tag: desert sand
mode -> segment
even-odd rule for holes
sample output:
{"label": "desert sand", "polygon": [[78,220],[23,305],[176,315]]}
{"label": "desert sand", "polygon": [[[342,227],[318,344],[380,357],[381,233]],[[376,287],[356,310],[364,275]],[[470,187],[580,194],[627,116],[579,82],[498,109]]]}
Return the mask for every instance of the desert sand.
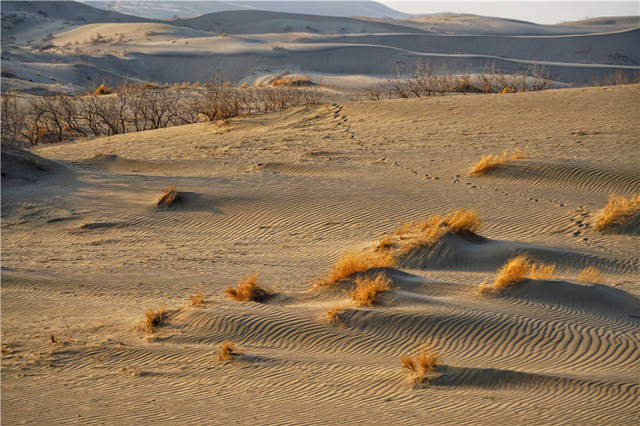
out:
{"label": "desert sand", "polygon": [[[266,423],[513,423],[634,424],[639,414],[640,295],[637,233],[600,233],[593,225],[610,192],[628,196],[640,192],[638,139],[639,85],[496,95],[474,95],[299,107],[282,112],[233,119],[228,124],[204,123],[39,147],[32,154],[3,149],[2,245],[3,423],[149,423],[153,422]],[[312,290],[312,281],[327,274],[334,262],[346,251],[372,251],[379,238],[406,223],[460,208],[476,210],[482,221],[477,241],[449,235],[433,247],[399,258],[398,267],[385,269],[393,287],[372,307],[355,307],[348,295],[349,280],[328,289]],[[553,280],[529,280],[509,292],[480,296],[477,286],[516,253],[526,253],[557,267]],[[399,358],[427,343],[442,356],[442,366],[426,386],[412,386],[402,369]],[[222,292],[254,271],[260,283],[275,294],[262,303],[232,301]],[[525,147],[530,154],[478,177],[469,176],[468,170],[482,155]],[[169,309],[167,322],[152,335],[137,329],[148,307]],[[218,343],[234,340],[244,352],[228,363],[215,360]],[[157,209],[154,203],[169,184],[177,186],[183,198],[171,208]],[[597,283],[576,281],[577,274],[590,265],[602,271]],[[330,324],[321,316],[336,305],[342,309],[339,324]],[[204,307],[189,307],[190,294],[200,292],[206,297]]]}
{"label": "desert sand", "polygon": [[[553,26],[468,16],[384,20],[234,11],[176,22],[145,19],[64,4],[3,2],[3,88],[19,89],[21,99],[35,93],[79,92],[112,76],[121,80],[179,82],[207,79],[216,68],[236,83],[257,84],[284,70],[308,74],[323,90],[322,103],[160,129],[23,147],[2,146],[1,288],[2,334],[1,404],[3,424],[477,424],[570,424],[635,425],[640,417],[640,221],[637,214],[625,227],[599,229],[599,221],[610,195],[640,196],[640,83],[499,94],[462,94],[373,101],[351,89],[385,80],[392,60],[427,55],[435,64],[478,71],[488,57],[500,62],[547,64],[557,88],[584,85],[599,71],[639,71],[638,30],[635,19],[605,19]],[[455,233],[448,222],[432,240],[411,241],[420,222],[464,208],[480,221]],[[514,281],[504,290],[489,289],[502,266],[520,254],[548,268]],[[373,266],[332,282],[328,275],[343,256],[370,258]],[[257,301],[236,301],[226,291],[254,274],[263,291]],[[437,356],[436,367],[420,376],[403,367],[403,358],[424,350]],[[352,298],[351,292],[369,277],[386,282],[369,306]],[[506,153],[505,159],[478,176],[469,172],[484,156]]]}
{"label": "desert sand", "polygon": [[205,81],[218,71],[233,83],[251,85],[266,75],[286,73],[303,73],[316,82],[342,87],[360,87],[377,83],[392,76],[410,76],[419,64],[427,64],[438,73],[477,74],[494,65],[503,73],[515,73],[534,66],[543,67],[556,87],[581,86],[615,73],[636,76],[640,73],[640,22],[637,17],[598,19],[554,25],[541,25],[528,22],[469,15],[441,15],[407,19],[354,18],[261,10],[234,10],[211,13],[189,18],[157,20],[110,12],[71,2],[6,2],[2,4],[3,89],[41,94],[64,93],[81,93],[102,83],[116,85],[123,81],[167,83]]}

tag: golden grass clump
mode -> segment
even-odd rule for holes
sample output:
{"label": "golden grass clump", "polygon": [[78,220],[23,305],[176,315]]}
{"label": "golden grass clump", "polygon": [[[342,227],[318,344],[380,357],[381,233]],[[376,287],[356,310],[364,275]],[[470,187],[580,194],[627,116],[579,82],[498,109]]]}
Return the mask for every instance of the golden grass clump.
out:
{"label": "golden grass clump", "polygon": [[528,278],[538,280],[550,280],[556,278],[555,271],[555,265],[548,265],[533,263],[531,267]]}
{"label": "golden grass clump", "polygon": [[104,95],[112,93],[112,90],[103,83],[102,83],[95,89],[94,94],[97,95]]}
{"label": "golden grass clump", "polygon": [[600,271],[596,268],[592,266],[590,266],[580,271],[576,280],[587,283],[597,283],[602,282],[602,275]]}
{"label": "golden grass clump", "polygon": [[229,361],[233,359],[233,357],[242,354],[237,344],[231,341],[223,341],[219,346],[219,351],[216,357],[219,361]]}
{"label": "golden grass clump", "polygon": [[308,86],[312,84],[308,76],[304,75],[287,75],[274,79],[271,84],[273,87],[286,86]]}
{"label": "golden grass clump", "polygon": [[516,148],[510,156],[508,151],[504,151],[501,156],[493,155],[487,155],[483,156],[479,162],[474,165],[470,172],[471,175],[482,175],[488,171],[493,169],[499,165],[506,163],[509,160],[516,160],[528,157],[526,151]]}
{"label": "golden grass clump", "polygon": [[366,253],[349,253],[340,258],[334,266],[328,276],[315,282],[315,287],[332,285],[356,273],[375,268],[393,267],[396,266],[396,261],[390,252],[380,253],[373,253],[367,254]]}
{"label": "golden grass clump", "polygon": [[204,295],[201,293],[195,293],[190,295],[191,306],[195,307],[199,307],[203,306],[204,302]]}
{"label": "golden grass clump", "polygon": [[254,301],[258,302],[263,300],[270,294],[257,283],[258,273],[256,273],[247,275],[238,285],[237,288],[230,287],[225,290],[225,294],[229,297],[237,301],[247,302],[248,301]]}
{"label": "golden grass clump", "polygon": [[420,353],[413,357],[409,355],[404,356],[401,360],[402,367],[406,369],[413,381],[417,384],[422,383],[441,361],[441,357],[436,353],[432,351],[427,351],[427,349],[423,349]]}
{"label": "golden grass clump", "polygon": [[152,308],[150,308],[146,311],[142,326],[143,330],[149,333],[154,333],[158,327],[162,326],[165,322],[168,315],[168,311],[163,307],[159,308],[161,309],[155,310]]}
{"label": "golden grass clump", "polygon": [[339,307],[335,305],[334,307],[329,310],[328,310],[323,314],[323,318],[327,320],[330,324],[336,324],[342,322],[342,317],[341,319],[340,312],[343,310]]}
{"label": "golden grass clump", "polygon": [[349,293],[352,299],[356,304],[356,305],[361,307],[374,305],[379,294],[390,289],[391,280],[382,274],[378,274],[375,278],[363,277],[358,277],[356,280],[356,288]]}
{"label": "golden grass clump", "polygon": [[521,282],[526,279],[549,280],[555,278],[555,265],[545,265],[530,261],[525,255],[520,255],[511,259],[498,270],[493,284],[488,285],[485,280],[478,288],[479,294],[485,294],[491,292],[499,292],[505,289]]}
{"label": "golden grass clump", "polygon": [[601,231],[616,227],[623,227],[631,222],[640,218],[640,195],[632,196],[628,198],[622,196],[610,195],[608,201],[599,217],[596,223],[596,228]]}
{"label": "golden grass clump", "polygon": [[376,245],[375,250],[378,251],[383,251],[391,248],[392,246],[393,239],[391,235],[385,235],[380,239]]}
{"label": "golden grass clump", "polygon": [[176,185],[170,185],[156,202],[156,207],[171,207],[174,203],[180,199],[180,194],[177,189]]}
{"label": "golden grass clump", "polygon": [[458,209],[444,216],[434,215],[424,221],[403,225],[393,234],[402,237],[409,233],[414,234],[405,240],[403,246],[403,251],[408,252],[416,248],[432,245],[443,236],[448,233],[463,234],[471,234],[477,232],[481,222],[476,211],[470,210],[462,209]]}

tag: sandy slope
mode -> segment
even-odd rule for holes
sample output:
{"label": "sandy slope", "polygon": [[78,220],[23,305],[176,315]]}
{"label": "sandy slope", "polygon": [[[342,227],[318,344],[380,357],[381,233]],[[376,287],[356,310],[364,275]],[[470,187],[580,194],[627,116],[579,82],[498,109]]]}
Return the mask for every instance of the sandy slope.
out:
{"label": "sandy slope", "polygon": [[[3,88],[39,93],[83,92],[102,83],[115,85],[124,80],[163,82],[205,81],[219,71],[235,83],[252,83],[266,74],[288,72],[305,73],[316,81],[324,80],[342,87],[367,84],[391,76],[399,65],[407,76],[413,73],[418,62],[430,64],[437,72],[462,73],[477,73],[485,71],[493,64],[499,72],[518,73],[524,68],[545,67],[551,79],[561,86],[588,84],[621,71],[629,77],[640,74],[640,59],[637,47],[640,42],[640,31],[633,18],[599,20],[553,26],[541,26],[525,22],[465,15],[452,17],[445,16],[424,18],[417,23],[413,21],[335,17],[253,10],[240,10],[212,13],[188,19],[177,19],[160,22],[102,11],[71,2],[34,2],[24,3],[8,2],[2,10]],[[429,29],[420,25],[428,21],[444,24]]]}
{"label": "sandy slope", "polygon": [[[233,120],[226,126],[206,123],[41,147],[30,155],[3,149],[2,246],[2,414],[5,423],[230,423],[353,423],[408,424],[467,422],[486,424],[525,423],[634,424],[640,413],[640,340],[640,264],[637,235],[601,234],[593,229],[593,220],[611,192],[630,194],[640,192],[638,140],[640,85],[501,95],[474,95],[305,107]],[[433,247],[402,257],[398,268],[386,270],[394,285],[377,307],[355,308],[342,289],[308,292],[311,280],[324,274],[344,250],[369,250],[379,237],[405,222],[462,207],[476,209],[484,220],[478,240],[448,236]],[[557,280],[531,281],[501,296],[479,296],[475,288],[512,254],[525,252],[557,266]],[[399,357],[429,342],[445,359],[428,387],[412,388],[401,371]],[[276,282],[278,295],[263,303],[235,303],[222,296],[223,289],[254,270],[268,289]],[[481,155],[526,146],[532,157],[509,163],[482,177],[469,177],[467,171]],[[152,340],[134,328],[149,306],[171,308],[169,321]],[[245,354],[228,364],[214,360],[215,347],[224,339],[236,340]],[[157,210],[153,204],[164,188],[175,182],[185,195],[173,209]],[[577,271],[595,265],[603,272],[602,284],[575,282]],[[320,315],[335,304],[344,307],[341,325],[329,325]],[[187,307],[190,292],[203,291],[209,300],[204,308]]]}

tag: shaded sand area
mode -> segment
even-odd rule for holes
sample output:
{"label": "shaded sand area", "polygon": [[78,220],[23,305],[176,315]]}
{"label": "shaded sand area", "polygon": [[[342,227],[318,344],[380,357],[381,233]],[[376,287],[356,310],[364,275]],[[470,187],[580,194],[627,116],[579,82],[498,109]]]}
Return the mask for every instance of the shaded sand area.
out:
{"label": "shaded sand area", "polygon": [[[594,225],[611,192],[628,197],[640,193],[640,85],[630,85],[498,95],[473,95],[310,106],[229,120],[226,124],[204,123],[39,147],[31,153],[2,149],[2,413],[5,424],[66,422],[123,424],[172,423],[330,423],[427,424],[471,422],[477,424],[635,424],[640,415],[640,275],[638,227],[602,233]],[[312,287],[345,252],[379,253],[396,260],[366,276],[383,272],[391,282],[371,306],[358,306],[347,293],[354,288],[354,276],[331,285]],[[481,222],[475,233],[445,233],[431,243],[410,245],[399,226],[462,208],[476,211]],[[493,281],[498,268],[519,253],[556,268],[546,278],[526,279],[502,292],[478,293],[478,284]],[[417,352],[426,344],[442,358],[425,381],[414,384],[403,370],[400,358]],[[269,294],[260,302],[238,302],[225,296],[225,290],[253,272]],[[483,155],[527,151],[476,177],[468,173]],[[173,184],[179,198],[169,207],[156,208],[156,200]],[[161,309],[167,310],[150,318],[148,333],[141,326],[148,308]],[[241,347],[219,356],[217,346],[228,339]],[[203,306],[191,306],[190,295],[202,293]],[[589,276],[582,271],[590,267],[600,271]],[[324,315],[333,310],[332,323]]]}

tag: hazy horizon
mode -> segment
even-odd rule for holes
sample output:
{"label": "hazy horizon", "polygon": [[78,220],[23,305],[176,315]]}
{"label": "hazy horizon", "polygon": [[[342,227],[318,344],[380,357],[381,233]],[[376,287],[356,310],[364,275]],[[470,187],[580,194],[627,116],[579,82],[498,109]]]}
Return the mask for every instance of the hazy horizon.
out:
{"label": "hazy horizon", "polygon": [[455,1],[451,2],[441,1],[434,2],[420,1],[386,0],[378,1],[398,11],[411,14],[454,13],[467,13],[488,16],[528,21],[543,24],[555,24],[563,22],[580,20],[598,17],[640,15],[640,3],[631,1],[561,1],[557,2],[549,1],[520,1],[516,0],[506,1]]}

